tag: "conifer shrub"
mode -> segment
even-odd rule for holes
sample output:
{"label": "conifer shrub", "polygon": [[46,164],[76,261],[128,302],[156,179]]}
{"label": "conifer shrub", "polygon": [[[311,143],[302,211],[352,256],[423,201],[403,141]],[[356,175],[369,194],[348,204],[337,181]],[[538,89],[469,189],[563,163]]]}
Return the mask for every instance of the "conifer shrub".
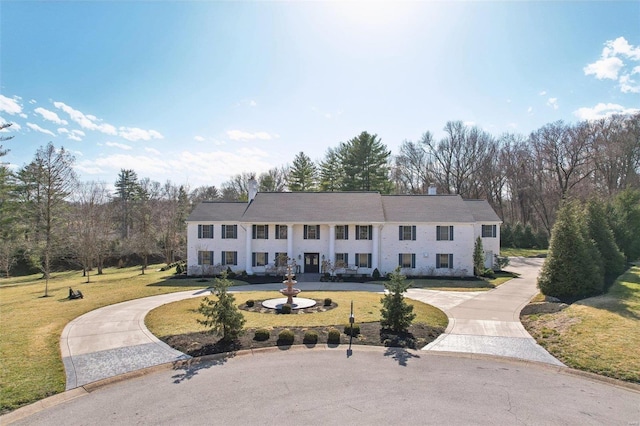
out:
{"label": "conifer shrub", "polygon": [[292,309],[290,304],[286,303],[281,306],[280,311],[281,314],[291,314]]}
{"label": "conifer shrub", "polygon": [[303,339],[303,343],[306,344],[316,344],[318,340],[318,335],[317,331],[309,330],[305,332]]}
{"label": "conifer shrub", "polygon": [[325,298],[324,301],[323,305],[326,306],[331,306],[332,303],[332,299],[330,298]]}
{"label": "conifer shrub", "polygon": [[253,307],[255,305],[255,301],[252,299],[250,299],[246,301],[246,306],[249,307]]}
{"label": "conifer shrub", "polygon": [[340,342],[340,332],[338,329],[334,328],[330,328],[328,331],[327,343],[332,344],[339,344]]}
{"label": "conifer shrub", "polygon": [[283,329],[278,335],[278,339],[277,344],[280,345],[289,345],[293,344],[295,337],[295,336],[294,332],[288,329]]}
{"label": "conifer shrub", "polygon": [[358,336],[361,332],[360,328],[360,324],[356,323],[350,324],[351,323],[344,325],[344,334],[353,336],[354,337]]}
{"label": "conifer shrub", "polygon": [[270,331],[264,328],[260,328],[255,330],[254,335],[254,340],[259,341],[265,341],[269,339],[270,337]]}

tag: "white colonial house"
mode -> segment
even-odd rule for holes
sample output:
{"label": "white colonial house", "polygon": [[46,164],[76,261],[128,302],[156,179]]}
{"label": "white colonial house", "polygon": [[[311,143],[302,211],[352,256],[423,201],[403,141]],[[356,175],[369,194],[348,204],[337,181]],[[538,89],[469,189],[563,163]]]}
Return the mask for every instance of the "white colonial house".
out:
{"label": "white colonial house", "polygon": [[457,195],[382,195],[376,192],[302,192],[258,193],[253,185],[247,202],[201,202],[187,218],[188,262],[188,275],[212,274],[228,268],[236,272],[245,271],[249,274],[261,274],[275,271],[277,261],[285,255],[296,262],[298,273],[318,273],[326,263],[343,265],[343,269],[331,272],[370,275],[376,268],[383,275],[400,266],[405,275],[446,275],[473,276],[473,251],[476,238],[481,236],[485,255],[485,267],[493,267],[494,254],[499,254],[501,220],[485,200],[466,200]]}

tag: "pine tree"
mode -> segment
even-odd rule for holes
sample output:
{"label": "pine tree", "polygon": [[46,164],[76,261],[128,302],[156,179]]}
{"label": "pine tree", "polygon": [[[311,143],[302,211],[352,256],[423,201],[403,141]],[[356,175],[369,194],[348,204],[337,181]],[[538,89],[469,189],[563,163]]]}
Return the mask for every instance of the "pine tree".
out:
{"label": "pine tree", "polygon": [[602,258],[606,284],[610,284],[624,271],[625,263],[624,256],[615,243],[615,238],[606,218],[606,210],[605,206],[602,202],[592,198],[587,205],[587,223],[590,237],[595,243]]}
{"label": "pine tree", "polygon": [[198,312],[202,314],[205,318],[204,320],[197,319],[198,323],[210,328],[210,332],[218,333],[222,333],[222,341],[234,341],[240,334],[245,323],[245,319],[235,304],[235,299],[233,295],[227,292],[232,283],[227,277],[227,273],[224,271],[221,277],[215,279],[212,293],[218,298],[215,300],[205,297],[201,303]]}
{"label": "pine tree", "polygon": [[339,148],[335,149],[329,148],[326,153],[324,160],[320,162],[319,179],[319,187],[321,191],[331,191],[329,192],[339,191],[342,186],[344,175],[344,171],[340,159]]}
{"label": "pine tree", "polygon": [[345,144],[344,149],[340,150],[340,158],[345,174],[341,189],[348,191],[379,191],[382,193],[390,193],[393,186],[390,176],[389,160],[391,153],[387,148],[380,140],[377,135],[372,135],[363,131],[360,135],[352,139]]}
{"label": "pine tree", "polygon": [[640,258],[640,220],[640,190],[634,189],[627,189],[618,194],[613,201],[612,209],[610,217],[611,227],[614,233],[617,245],[624,254],[628,262],[636,260]]}
{"label": "pine tree", "polygon": [[120,206],[121,218],[121,234],[122,238],[129,238],[132,226],[132,204],[139,192],[138,189],[138,178],[136,172],[131,169],[121,169],[115,184],[117,200]]}
{"label": "pine tree", "polygon": [[403,294],[409,288],[410,284],[406,282],[406,277],[401,274],[398,267],[394,272],[390,274],[390,281],[383,283],[387,291],[382,299],[381,318],[380,324],[383,329],[388,329],[394,332],[399,333],[407,331],[416,315],[413,311],[413,306],[407,303],[404,299]]}
{"label": "pine tree", "polygon": [[577,203],[566,201],[560,209],[552,233],[548,255],[538,278],[538,286],[544,295],[551,296],[570,301],[601,293],[603,288],[604,276],[601,257],[595,245],[589,237],[584,214]]}
{"label": "pine tree", "polygon": [[480,237],[477,237],[474,246],[473,258],[474,270],[475,275],[478,276],[482,275],[484,271],[484,251],[482,241]]}
{"label": "pine tree", "polygon": [[288,189],[293,192],[308,191],[315,191],[317,188],[317,168],[313,161],[303,152],[299,152],[293,160],[293,164],[288,173],[286,181],[287,180]]}

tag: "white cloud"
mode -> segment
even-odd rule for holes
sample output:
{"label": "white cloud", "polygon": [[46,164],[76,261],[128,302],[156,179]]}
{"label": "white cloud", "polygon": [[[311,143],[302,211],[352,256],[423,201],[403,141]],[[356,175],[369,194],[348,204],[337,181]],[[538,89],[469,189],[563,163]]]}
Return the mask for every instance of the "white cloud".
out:
{"label": "white cloud", "polygon": [[200,142],[204,142],[205,140],[205,138],[201,136],[198,135],[194,137],[194,140]]}
{"label": "white cloud", "polygon": [[0,123],[4,123],[3,124],[7,123],[12,124],[8,127],[6,127],[0,130],[0,132],[9,132],[18,131],[22,128],[18,123],[10,121],[7,121],[0,117]]}
{"label": "white cloud", "polygon": [[258,132],[252,133],[239,130],[231,130],[226,132],[229,139],[238,141],[245,140],[253,140],[257,139],[262,140],[270,140],[274,138],[268,133],[266,132]]}
{"label": "white cloud", "polygon": [[527,113],[530,114],[533,112],[533,107],[529,106],[527,110]]}
{"label": "white cloud", "polygon": [[254,100],[252,100],[249,102],[249,106],[253,107],[257,106],[257,102]]}
{"label": "white cloud", "polygon": [[131,150],[132,148],[132,147],[128,145],[115,142],[106,142],[105,145],[110,147],[114,147],[125,150]]}
{"label": "white cloud", "polygon": [[145,151],[155,155],[161,155],[161,152],[158,150],[154,148],[149,147],[145,147],[144,149]]}
{"label": "white cloud", "polygon": [[72,130],[68,135],[68,139],[70,139],[76,141],[82,141],[82,136],[83,138],[86,134],[83,131],[79,130]]}
{"label": "white cloud", "polygon": [[68,123],[66,120],[60,119],[58,115],[54,112],[41,107],[37,107],[39,108],[34,109],[34,112],[41,115],[45,120],[51,121],[57,124],[62,125],[67,125]]}
{"label": "white cloud", "polygon": [[507,127],[513,129],[519,128],[518,127],[517,123],[509,123],[508,122]]}
{"label": "white cloud", "polygon": [[19,97],[9,98],[4,96],[0,94],[0,112],[4,112],[11,115],[20,114],[22,111],[22,107],[19,103]]}
{"label": "white cloud", "polygon": [[71,120],[75,122],[85,129],[98,131],[110,135],[117,135],[117,131],[115,127],[107,123],[95,123],[99,121],[94,115],[87,115],[61,102],[53,102],[54,106],[68,114]]}
{"label": "white cloud", "polygon": [[463,122],[464,125],[468,127],[472,127],[476,125],[476,122],[472,121],[467,121]]}
{"label": "white cloud", "polygon": [[614,57],[607,57],[609,58],[602,59],[595,62],[586,66],[583,70],[586,75],[595,75],[599,79],[608,79],[617,80],[619,71],[623,68],[624,64],[621,59]]}
{"label": "white cloud", "polygon": [[29,100],[29,104],[35,104],[38,102],[34,99],[30,99],[32,100]]}
{"label": "white cloud", "polygon": [[130,141],[135,142],[133,141],[143,140],[147,141],[153,139],[164,139],[163,135],[158,132],[154,130],[146,130],[138,128],[120,127],[118,135],[123,138]]}
{"label": "white cloud", "polygon": [[59,134],[68,134],[70,133],[68,129],[64,128],[58,128],[57,131]]}
{"label": "white cloud", "polygon": [[598,103],[597,105],[591,108],[587,107],[580,108],[574,112],[574,115],[581,120],[594,120],[606,117],[615,114],[632,114],[640,112],[640,109],[636,108],[626,108],[622,105],[610,103]]}
{"label": "white cloud", "polygon": [[546,104],[555,110],[556,110],[560,107],[559,106],[557,102],[557,98],[549,98]]}
{"label": "white cloud", "polygon": [[19,116],[22,118],[26,118],[24,119],[28,118],[28,115],[24,113],[20,113]]}
{"label": "white cloud", "polygon": [[41,127],[36,124],[30,123],[28,123],[30,122],[26,123],[27,127],[35,131],[50,135],[51,136],[55,137],[56,136],[52,131],[45,129]]}
{"label": "white cloud", "polygon": [[607,40],[601,54],[601,58],[595,62],[590,64],[583,68],[585,75],[593,75],[600,80],[605,79],[617,80],[619,89],[623,93],[640,93],[640,85],[635,82],[630,76],[640,72],[640,66],[628,65],[633,68],[630,71],[623,59],[630,61],[640,61],[640,48],[632,45],[623,37],[619,37],[614,40]]}
{"label": "white cloud", "polygon": [[544,96],[548,93],[544,90],[540,92],[539,91],[539,96]]}

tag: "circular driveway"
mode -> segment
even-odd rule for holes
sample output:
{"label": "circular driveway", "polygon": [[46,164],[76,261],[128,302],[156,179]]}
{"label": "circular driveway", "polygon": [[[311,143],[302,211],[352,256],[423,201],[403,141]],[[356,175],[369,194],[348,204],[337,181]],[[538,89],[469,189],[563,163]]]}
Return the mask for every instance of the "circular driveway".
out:
{"label": "circular driveway", "polygon": [[44,425],[58,424],[73,425],[151,424],[155,425],[226,424],[275,424],[279,425],[316,424],[372,425],[377,424],[527,424],[624,425],[637,424],[640,417],[640,391],[612,385],[581,376],[564,367],[470,355],[445,355],[432,352],[354,346],[351,354],[342,346],[335,349],[305,349],[273,350],[206,362],[192,360],[192,365],[178,365],[136,378],[96,388],[92,392],[34,414],[15,424]]}

